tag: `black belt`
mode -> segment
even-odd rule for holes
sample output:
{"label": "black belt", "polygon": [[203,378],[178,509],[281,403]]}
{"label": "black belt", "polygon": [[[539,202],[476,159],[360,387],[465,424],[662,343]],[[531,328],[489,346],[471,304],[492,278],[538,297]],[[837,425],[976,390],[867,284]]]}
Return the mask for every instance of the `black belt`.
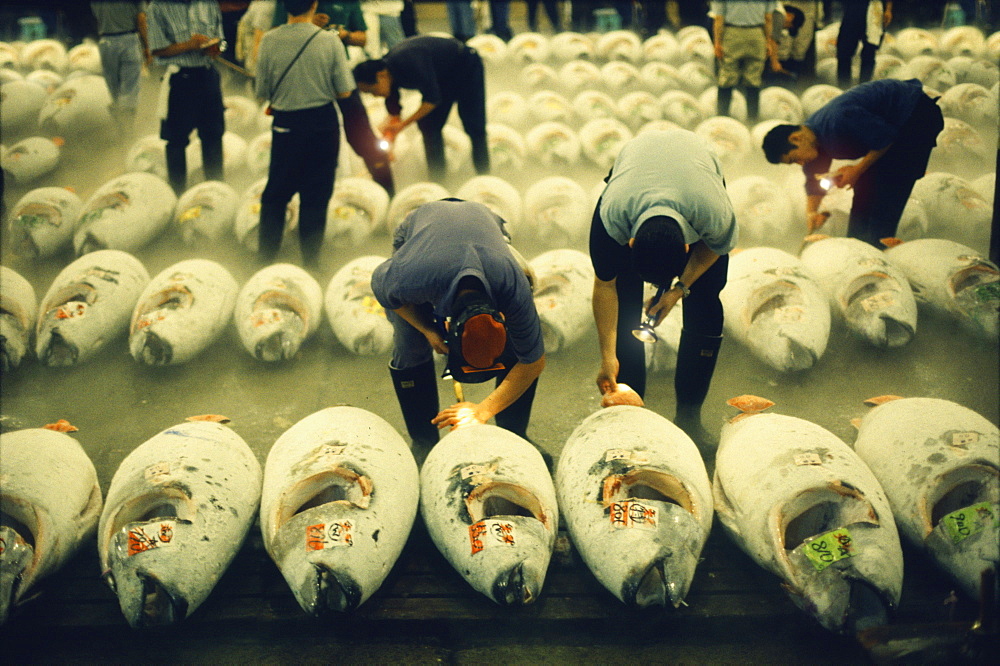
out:
{"label": "black belt", "polygon": [[103,33],[99,36],[104,37],[117,36],[124,35],[133,34],[137,33],[137,30],[129,30],[125,31],[109,33]]}
{"label": "black belt", "polygon": [[724,24],[725,27],[749,28],[763,28],[764,26],[763,24],[749,25]]}

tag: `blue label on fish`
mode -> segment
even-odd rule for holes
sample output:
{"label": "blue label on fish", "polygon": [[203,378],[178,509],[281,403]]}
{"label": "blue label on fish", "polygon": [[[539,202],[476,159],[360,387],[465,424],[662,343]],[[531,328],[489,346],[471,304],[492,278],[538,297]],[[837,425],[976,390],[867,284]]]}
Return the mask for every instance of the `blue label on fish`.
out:
{"label": "blue label on fish", "polygon": [[851,534],[847,528],[841,528],[810,538],[803,543],[804,547],[803,551],[817,571],[822,571],[831,564],[842,559],[853,557],[856,553]]}

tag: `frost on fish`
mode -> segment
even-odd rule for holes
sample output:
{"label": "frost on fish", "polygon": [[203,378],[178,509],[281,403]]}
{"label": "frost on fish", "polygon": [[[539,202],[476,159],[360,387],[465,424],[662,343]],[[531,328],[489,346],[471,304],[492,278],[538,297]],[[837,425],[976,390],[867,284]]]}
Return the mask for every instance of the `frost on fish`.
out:
{"label": "frost on fish", "polygon": [[274,264],[260,270],[251,277],[237,295],[234,316],[237,331],[245,349],[258,359],[264,361],[279,361],[293,358],[305,340],[317,331],[322,315],[322,289],[316,280],[300,267],[290,264]]}
{"label": "frost on fish", "polygon": [[67,434],[43,428],[32,428],[0,434],[0,595],[0,624],[4,623],[12,610],[30,597],[36,583],[62,566],[94,532],[102,505],[102,497],[94,465],[78,442]]}
{"label": "frost on fish", "polygon": [[519,190],[506,180],[497,176],[485,175],[478,175],[467,180],[456,192],[456,198],[482,204],[505,221],[508,232],[515,237],[522,222],[522,198]]}
{"label": "frost on fish", "polygon": [[340,268],[329,281],[324,298],[324,305],[327,318],[336,337],[349,351],[359,355],[378,355],[387,353],[391,350],[393,341],[393,329],[386,317],[384,310],[375,297],[371,287],[371,277],[375,268],[385,261],[385,257],[369,255],[352,260]]}
{"label": "frost on fish", "polygon": [[891,348],[906,345],[917,332],[917,306],[908,282],[904,274],[887,260],[883,252],[864,242],[853,238],[821,238],[809,244],[802,253],[802,260],[829,298],[833,310],[839,314],[852,333],[878,347]]}
{"label": "frost on fish", "polygon": [[526,189],[524,200],[525,222],[524,226],[526,234],[548,248],[562,248],[585,249],[589,223],[593,210],[589,203],[589,198],[583,188],[574,180],[561,176],[551,176],[535,182]]}
{"label": "frost on fish", "polygon": [[35,353],[41,363],[51,366],[66,366],[84,362],[105,345],[126,333],[130,314],[150,278],[146,269],[136,257],[122,250],[106,249],[88,253],[69,264],[56,277],[39,306],[35,340]]}
{"label": "frost on fish", "polygon": [[112,479],[98,529],[98,551],[102,575],[117,596],[124,617],[132,628],[174,624],[189,616],[206,599],[238,551],[256,517],[261,491],[261,466],[244,440],[227,427],[216,422],[185,422],[162,431],[136,448],[123,460]]}
{"label": "frost on fish", "polygon": [[695,444],[679,428],[655,412],[636,406],[613,406],[592,414],[572,432],[561,454],[555,476],[558,498],[572,541],[594,576],[620,600],[631,606],[680,605],[686,595],[711,526],[713,514],[711,485],[703,462]]}
{"label": "frost on fish", "polygon": [[72,190],[61,187],[42,187],[29,191],[12,208],[8,218],[9,244],[16,254],[33,258],[43,258],[51,256],[64,249],[70,244],[76,223],[82,208],[82,201]]}
{"label": "frost on fish", "polygon": [[188,189],[178,200],[173,219],[185,243],[190,245],[200,241],[217,242],[232,229],[239,198],[235,190],[229,184],[219,181],[204,181]]}
{"label": "frost on fish", "polygon": [[545,348],[548,353],[555,353],[576,343],[588,329],[592,316],[591,306],[594,272],[589,256],[580,251],[572,249],[559,249],[541,253],[529,263],[535,275],[534,300],[541,324]]}
{"label": "frost on fish", "polygon": [[475,589],[502,605],[522,605],[534,602],[541,592],[558,528],[558,510],[554,487],[541,455],[531,444],[511,432],[492,425],[475,424],[452,431],[431,449],[421,469],[421,514],[434,543],[459,574]]}
{"label": "frost on fish", "polygon": [[148,365],[164,365],[184,363],[194,357],[215,340],[229,323],[233,313],[238,287],[234,278],[223,266],[214,261],[202,259],[188,259],[169,266],[151,280],[139,298],[132,315],[129,337],[129,349],[135,360]]}
{"label": "frost on fish", "polygon": [[898,535],[890,507],[882,488],[865,463],[837,436],[814,423],[790,416],[757,413],[766,403],[730,420],[722,429],[713,483],[716,514],[732,539],[759,565],[779,576],[792,601],[830,631],[852,634],[866,628],[885,624],[900,599],[903,565]]}
{"label": "frost on fish", "polygon": [[357,177],[348,177],[337,181],[331,198],[328,205],[326,227],[324,233],[324,242],[328,242],[335,247],[356,247],[365,243],[374,232],[383,227],[390,200],[389,194],[383,187],[369,178]]}
{"label": "frost on fish", "polygon": [[825,351],[830,329],[830,307],[826,295],[798,258],[776,248],[756,247],[733,254],[730,260],[727,284],[720,295],[725,311],[725,324],[727,332],[751,350],[753,354],[778,371],[802,371],[813,367]]}
{"label": "frost on fish", "polygon": [[900,530],[907,539],[924,550],[974,599],[981,599],[981,573],[988,569],[997,570],[1000,553],[1000,438],[997,426],[972,410],[951,401],[932,398],[903,398],[880,403],[862,418],[854,448],[878,478],[887,495]]}
{"label": "frost on fish", "polygon": [[19,185],[24,185],[32,182],[55,169],[60,157],[62,141],[35,136],[26,138],[10,146],[0,154],[0,167]]}
{"label": "frost on fish", "polygon": [[971,248],[952,241],[940,239],[920,239],[902,243],[885,251],[885,256],[907,277],[918,305],[953,319],[972,334],[996,341],[1000,335],[1000,269]]}
{"label": "frost on fish", "polygon": [[397,192],[390,202],[386,217],[386,222],[390,236],[394,234],[397,227],[413,210],[426,203],[443,199],[450,196],[449,191],[443,186],[437,183],[428,181],[421,181],[408,186]]}
{"label": "frost on fish", "polygon": [[0,266],[0,370],[6,372],[18,366],[30,348],[31,337],[36,319],[38,306],[34,288],[23,276],[6,266]]}
{"label": "frost on fish", "polygon": [[332,611],[349,611],[360,605],[381,585],[397,559],[407,539],[416,514],[419,496],[419,482],[416,463],[404,439],[385,421],[373,413],[354,407],[342,406],[324,409],[304,418],[279,437],[269,453],[265,468],[261,512],[261,527],[265,549],[281,571],[302,609],[317,617]]}
{"label": "frost on fish", "polygon": [[146,172],[132,172],[116,177],[99,187],[84,204],[73,238],[74,249],[79,256],[98,249],[117,249],[133,252],[143,247],[168,226],[178,199],[170,186],[162,179]]}

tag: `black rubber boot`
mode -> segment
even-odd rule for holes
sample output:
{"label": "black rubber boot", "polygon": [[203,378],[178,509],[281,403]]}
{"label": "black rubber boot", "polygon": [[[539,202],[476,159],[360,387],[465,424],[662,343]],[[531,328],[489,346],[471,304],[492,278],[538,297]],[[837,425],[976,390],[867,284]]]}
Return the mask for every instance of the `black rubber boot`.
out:
{"label": "black rubber boot", "polygon": [[[538,382],[537,378],[516,401],[494,417],[497,426],[508,430],[529,442],[538,450],[551,473],[553,463],[552,456],[529,438],[526,431],[530,419],[530,415]],[[497,386],[503,379],[497,378]]]}
{"label": "black rubber boot", "polygon": [[412,368],[398,369],[389,366],[394,388],[403,416],[407,431],[413,442],[413,454],[420,466],[428,452],[437,443],[439,436],[438,427],[430,422],[440,412],[437,387],[437,378],[433,360]]}
{"label": "black rubber boot", "polygon": [[756,123],[759,116],[759,107],[760,89],[755,87],[749,87],[745,89],[745,95],[747,106],[747,119],[748,123]]}
{"label": "black rubber boot", "polygon": [[675,389],[677,404],[674,422],[703,450],[717,448],[718,441],[717,436],[705,430],[701,421],[701,409],[710,386],[723,336],[708,336],[682,331],[678,352],[675,374]]}
{"label": "black rubber boot", "polygon": [[719,87],[717,91],[717,115],[722,116],[729,116],[733,91],[733,87]]}

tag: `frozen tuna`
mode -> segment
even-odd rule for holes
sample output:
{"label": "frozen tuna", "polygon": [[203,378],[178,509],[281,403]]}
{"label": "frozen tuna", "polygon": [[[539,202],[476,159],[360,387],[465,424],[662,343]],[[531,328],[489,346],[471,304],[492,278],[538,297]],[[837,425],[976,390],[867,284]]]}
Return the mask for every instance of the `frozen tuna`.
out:
{"label": "frozen tuna", "polygon": [[219,422],[188,421],[164,430],[134,449],[122,462],[113,476],[98,529],[98,549],[101,569],[109,586],[116,593],[124,617],[132,628],[175,624],[191,615],[208,596],[240,548],[255,518],[261,494],[261,467],[243,438]]}
{"label": "frozen tuna", "polygon": [[512,127],[501,123],[489,122],[487,126],[487,136],[490,159],[491,169],[499,173],[520,173],[526,163],[527,150],[523,138],[519,132]]}
{"label": "frozen tuna", "polygon": [[555,475],[558,498],[571,539],[590,570],[609,591],[626,604],[638,607],[680,605],[686,596],[713,519],[712,492],[705,466],[695,444],[682,430],[663,417],[642,407],[620,405],[604,409],[589,416],[573,431],[563,449]]}
{"label": "frozen tuna", "polygon": [[786,190],[773,181],[762,176],[748,175],[732,179],[726,185],[740,230],[740,245],[749,248],[760,246],[776,247],[788,251],[797,250],[801,243],[801,225],[797,224],[795,203]]}
{"label": "frozen tuna", "polygon": [[571,31],[555,33],[550,39],[550,50],[552,55],[556,60],[564,62],[576,59],[585,59],[592,58],[594,54],[594,44],[589,35]]}
{"label": "frozen tuna", "polygon": [[563,122],[555,121],[540,122],[525,134],[525,144],[530,155],[546,166],[561,167],[575,165],[579,160],[582,149],[580,139],[576,132]]}
{"label": "frozen tuna", "polygon": [[903,571],[902,553],[891,509],[879,482],[858,455],[833,433],[809,421],[786,415],[755,413],[774,403],[750,396],[742,396],[729,402],[745,411],[722,426],[713,484],[716,513],[732,540],[758,564],[781,578],[792,601],[830,631],[850,634],[887,623],[889,613],[897,607],[901,592]]}
{"label": "frozen tuna", "polygon": [[58,88],[49,95],[39,112],[39,126],[43,128],[50,127],[59,132],[76,135],[110,128],[112,121],[110,108],[112,101],[105,79],[102,75],[87,74],[66,79]]}
{"label": "frozen tuna", "polygon": [[75,554],[83,542],[92,538],[101,512],[102,497],[94,465],[80,444],[65,432],[46,428],[32,428],[0,434],[0,509],[4,517],[0,533],[0,624],[4,623],[15,606],[31,598],[36,583],[62,566]]}
{"label": "frozen tuna", "polygon": [[549,56],[549,41],[547,37],[537,32],[525,32],[513,36],[507,43],[507,56],[509,60],[518,63],[524,63],[541,62],[547,60]]}
{"label": "frozen tuna", "polygon": [[33,136],[22,140],[8,147],[0,156],[0,166],[18,185],[27,185],[55,169],[60,157],[60,150],[64,140],[60,138],[49,139],[37,136]]}
{"label": "frozen tuna", "polygon": [[41,302],[36,328],[36,355],[41,363],[51,366],[66,366],[84,362],[100,349],[126,332],[130,315],[140,295],[150,279],[146,268],[135,256],[120,250],[99,250],[87,254],[73,261],[58,274]]}
{"label": "frozen tuna", "polygon": [[375,232],[383,228],[389,205],[390,197],[383,187],[369,178],[361,177],[348,177],[336,181],[334,191],[328,205],[327,220],[323,239],[335,247],[355,247],[361,245]]}
{"label": "frozen tuna", "polygon": [[626,125],[614,118],[599,118],[586,122],[581,128],[580,133],[582,150],[589,160],[602,170],[609,170],[613,165],[623,145],[632,139],[633,135]]}
{"label": "frozen tuna", "polygon": [[575,249],[558,249],[545,252],[531,260],[530,266],[535,275],[534,290],[534,300],[541,324],[546,353],[554,353],[572,346],[589,330],[592,319],[592,296],[594,273],[589,255]]}
{"label": "frozen tuna", "polygon": [[235,190],[225,182],[217,181],[204,181],[188,189],[177,201],[174,216],[174,221],[185,243],[190,245],[200,242],[211,242],[218,241],[231,230],[238,203],[238,196]]}
{"label": "frozen tuna", "polygon": [[31,336],[36,320],[38,304],[35,292],[31,284],[21,275],[7,266],[0,266],[0,370],[6,373],[19,365],[31,347]]}
{"label": "frozen tuna", "polygon": [[279,361],[293,358],[303,343],[318,329],[322,314],[322,289],[316,280],[303,269],[292,264],[282,263],[265,267],[253,275],[241,289],[236,299],[234,318],[238,334],[247,351],[261,361]]}
{"label": "frozen tuna", "polygon": [[339,269],[329,282],[325,294],[324,302],[327,318],[336,337],[348,350],[359,355],[378,355],[387,353],[392,348],[393,338],[392,326],[386,318],[384,310],[375,297],[371,288],[371,275],[375,268],[385,261],[385,257],[370,255],[352,260]]}
{"label": "frozen tuna", "polygon": [[820,238],[809,244],[800,256],[807,269],[814,275],[829,298],[833,311],[838,312],[852,333],[878,347],[891,348],[907,344],[915,335],[917,324],[917,306],[905,274],[888,261],[883,252],[864,242],[853,238]]}
{"label": "frozen tuna", "polygon": [[720,295],[725,311],[725,327],[728,333],[747,347],[758,358],[774,369],[783,372],[807,370],[815,365],[825,351],[830,329],[830,306],[826,295],[798,258],[778,249],[759,247],[742,251],[731,256],[727,284]]}
{"label": "frozen tuna", "polygon": [[939,239],[920,239],[905,242],[885,251],[886,256],[908,279],[918,305],[944,316],[952,318],[973,334],[996,341],[1000,333],[1000,271],[997,266],[970,248],[951,241]]}
{"label": "frozen tuna", "polygon": [[405,187],[397,192],[390,203],[386,218],[386,222],[390,235],[394,233],[399,224],[415,209],[426,203],[443,199],[450,196],[449,191],[443,186],[437,183],[426,181],[422,181]]}
{"label": "frozen tuna", "polygon": [[992,218],[992,205],[964,179],[950,173],[932,172],[916,181],[911,197],[922,205],[928,219],[927,233],[930,237],[950,240],[973,248],[984,253],[988,250]]}
{"label": "frozen tuna", "polygon": [[115,249],[133,252],[141,248],[166,229],[170,222],[178,199],[170,186],[163,180],[149,173],[127,173],[110,180],[96,190],[84,204],[74,235],[73,242],[76,254],[81,255],[100,249]]}
{"label": "frozen tuna", "polygon": [[234,308],[238,286],[232,275],[222,266],[214,261],[202,259],[188,259],[167,267],[152,279],[141,294],[132,314],[129,337],[129,349],[136,361],[149,365],[164,365],[184,363],[194,357],[215,340],[230,322]]}
{"label": "frozen tuna", "polygon": [[595,45],[596,54],[599,58],[607,60],[620,60],[635,63],[641,62],[643,58],[642,42],[637,34],[629,30],[612,30],[599,36]]}
{"label": "frozen tuna", "polygon": [[551,556],[558,527],[558,511],[555,490],[541,454],[529,443],[511,432],[492,425],[474,424],[453,430],[431,449],[421,469],[420,478],[421,494],[420,511],[428,532],[438,549],[471,586],[499,604],[517,606],[534,602],[540,595]]}
{"label": "frozen tuna", "polygon": [[326,408],[302,419],[281,435],[272,447],[265,466],[261,511],[261,529],[265,548],[282,573],[303,610],[314,616],[355,609],[378,589],[396,561],[406,541],[415,518],[419,496],[419,480],[416,463],[403,438],[382,418],[357,407],[342,406]]}
{"label": "frozen tuna", "polygon": [[535,182],[525,192],[524,204],[526,227],[527,233],[547,247],[581,249],[585,247],[592,211],[586,192],[576,181],[562,176],[551,176]]}
{"label": "frozen tuna", "polygon": [[37,126],[38,114],[47,96],[44,88],[30,81],[24,80],[15,80],[0,84],[0,105],[4,109],[0,119],[0,130],[7,136],[13,136],[26,131],[31,131]]}
{"label": "frozen tuna", "polygon": [[59,187],[42,187],[29,191],[14,205],[9,215],[8,227],[10,247],[19,255],[34,258],[43,258],[52,256],[69,247],[82,207],[82,201],[71,189]]}
{"label": "frozen tuna", "polygon": [[568,92],[573,92],[598,85],[601,79],[601,72],[599,67],[589,60],[576,59],[565,63],[558,69],[558,78],[562,86],[566,88]]}
{"label": "frozen tuna", "polygon": [[40,69],[46,69],[62,73],[66,71],[69,65],[66,48],[60,41],[50,38],[33,40],[23,45],[20,55],[20,65],[27,70]]}
{"label": "frozen tuna", "polygon": [[972,410],[951,401],[932,398],[899,398],[884,396],[868,401],[876,407],[861,419],[854,448],[878,478],[888,498],[899,530],[910,542],[927,551],[935,562],[951,575],[969,596],[977,600],[981,598],[981,574],[988,569],[996,571],[1000,555],[1000,481],[997,473],[1000,456],[1000,436],[997,426]]}
{"label": "frozen tuna", "polygon": [[506,180],[497,176],[485,175],[471,177],[456,192],[455,196],[460,199],[483,204],[506,222],[506,228],[512,236],[517,234],[522,222],[522,198],[520,192]]}

